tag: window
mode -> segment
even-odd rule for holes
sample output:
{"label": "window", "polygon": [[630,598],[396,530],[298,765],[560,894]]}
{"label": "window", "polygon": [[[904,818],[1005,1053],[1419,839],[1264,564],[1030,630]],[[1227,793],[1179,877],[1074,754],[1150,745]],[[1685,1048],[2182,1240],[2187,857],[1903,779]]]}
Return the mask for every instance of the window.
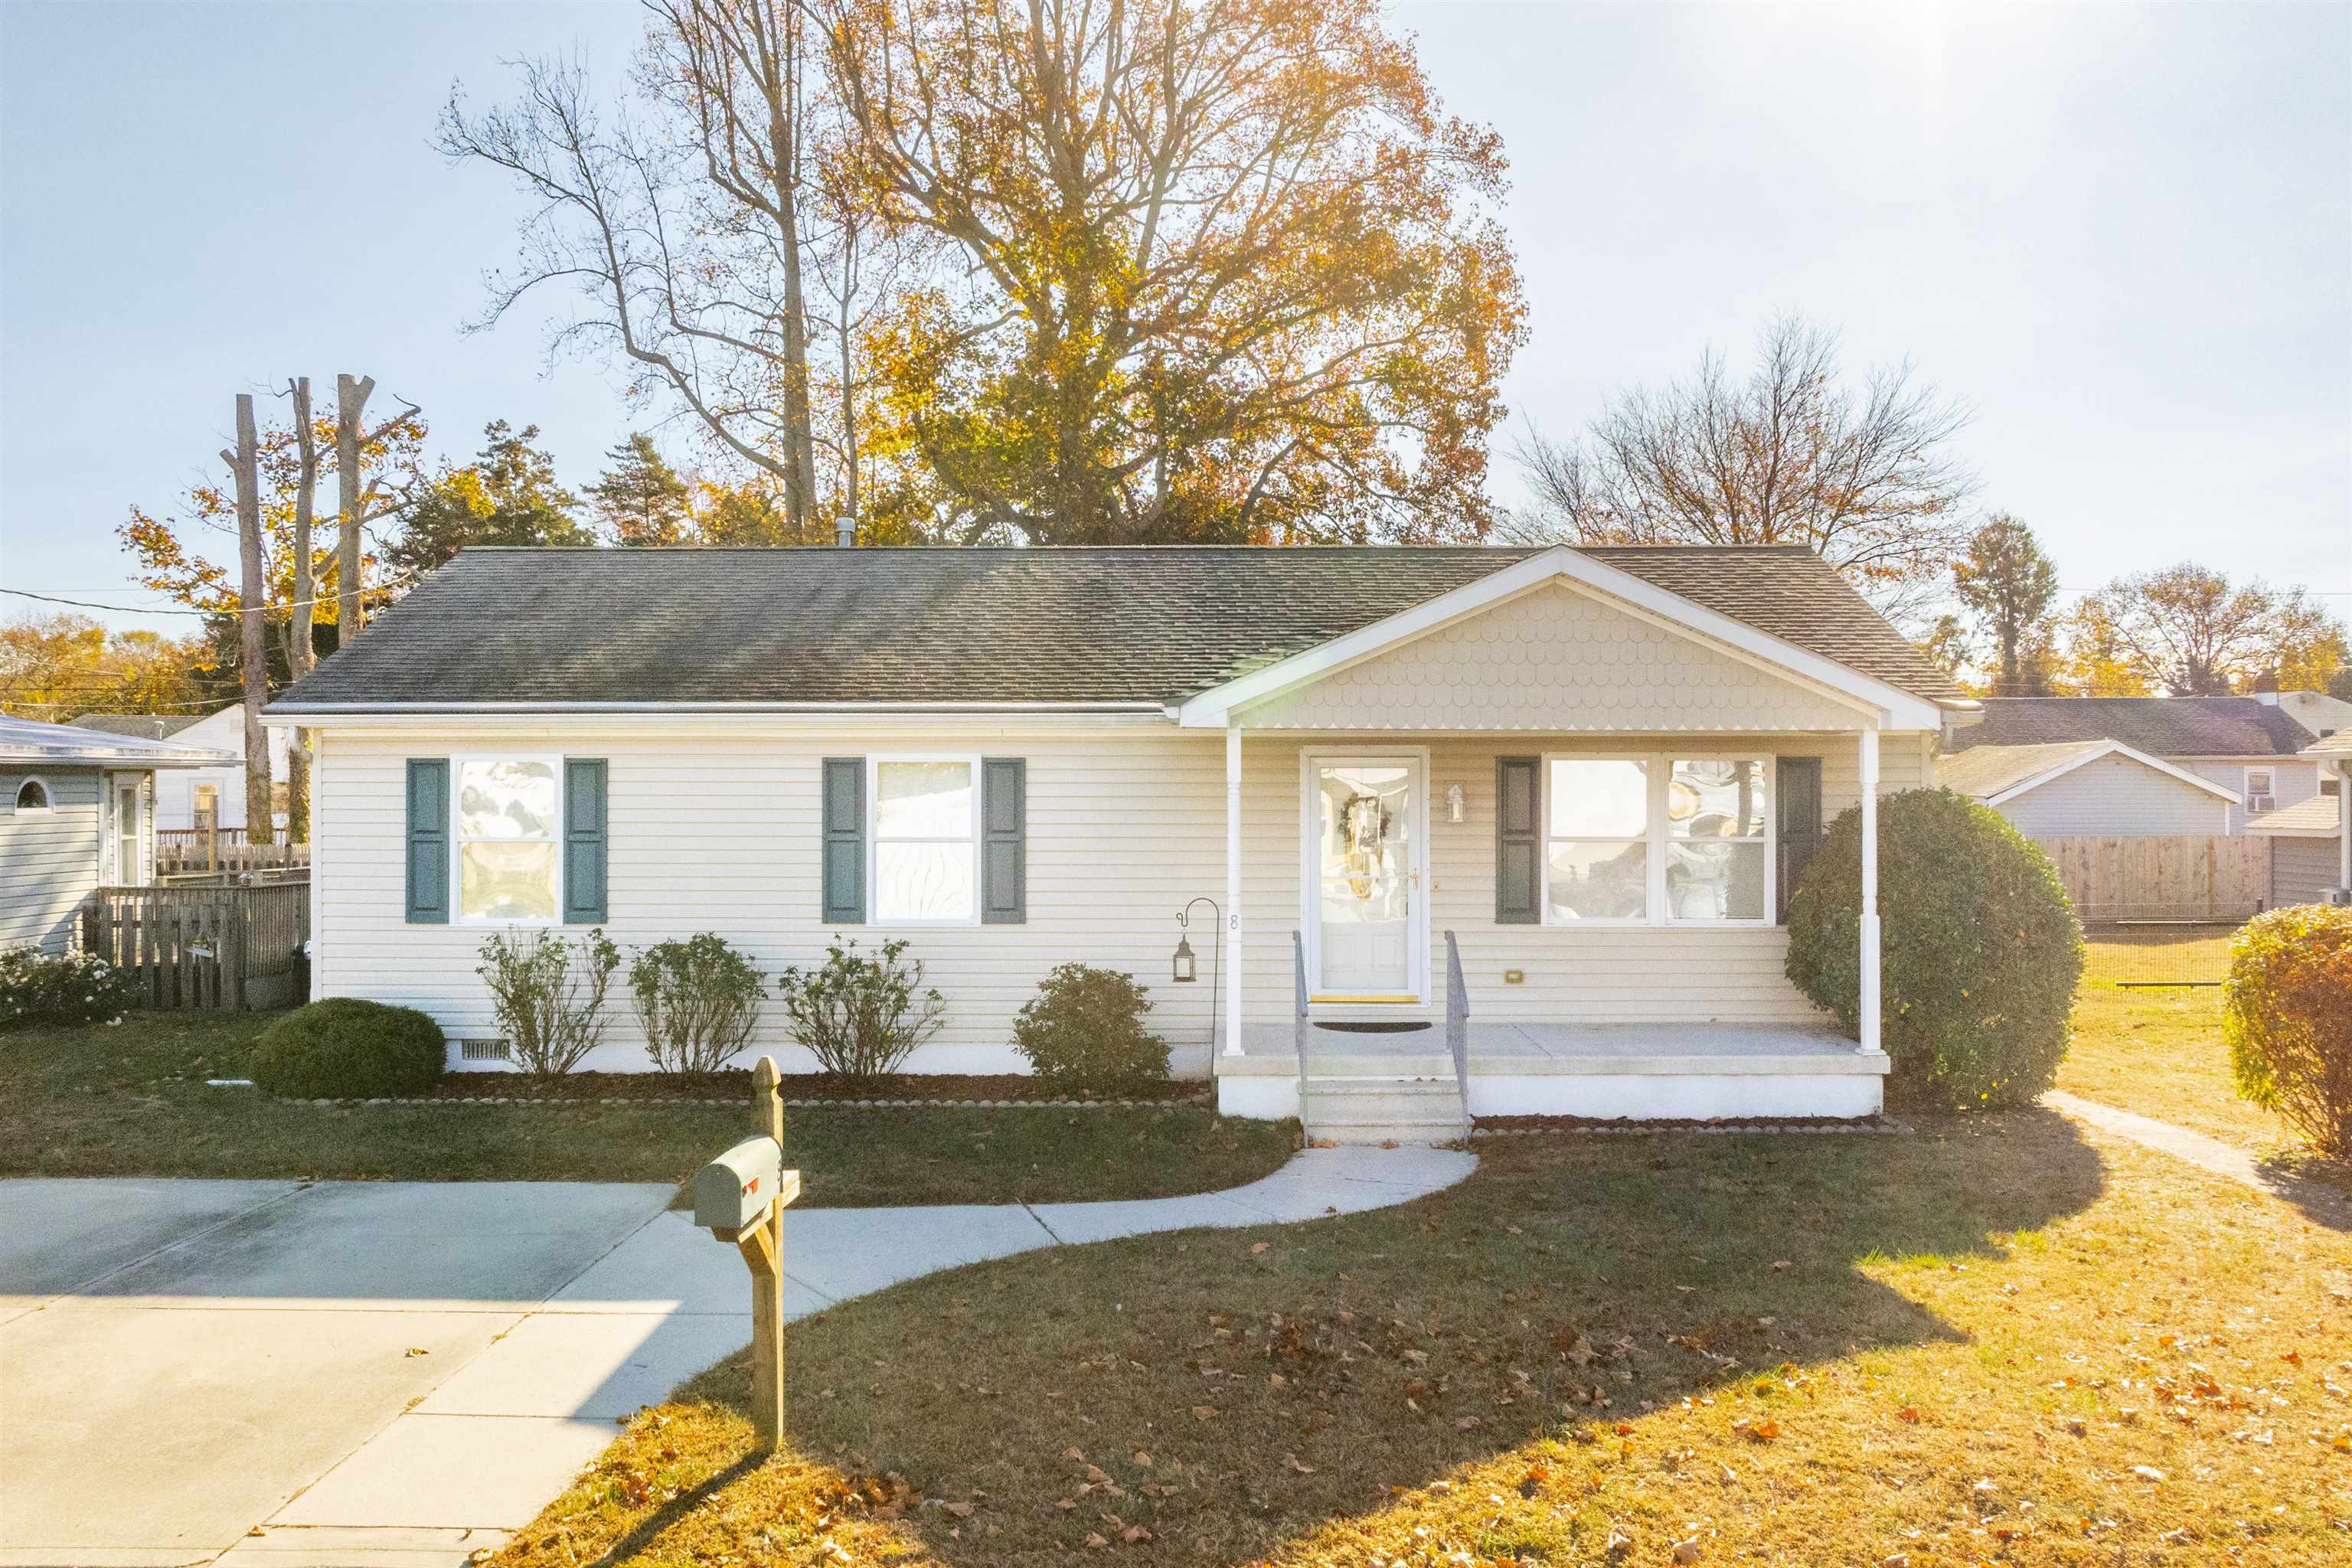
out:
{"label": "window", "polygon": [[1549,758],[1544,792],[1545,905],[1549,923],[1765,922],[1771,917],[1772,827],[1770,766],[1766,758]]}
{"label": "window", "polygon": [[1769,853],[1767,837],[1769,805],[1765,763],[1753,758],[1675,761],[1667,786],[1667,915],[1670,920],[1760,921],[1765,918]]}
{"label": "window", "polygon": [[1549,764],[1547,795],[1546,864],[1548,909],[1552,921],[1643,921],[1648,918],[1650,818],[1649,766],[1639,760],[1555,760]]}
{"label": "window", "polygon": [[869,919],[876,923],[962,924],[976,921],[979,817],[976,758],[950,760],[874,760],[872,766],[871,807],[872,883]]}
{"label": "window", "polygon": [[19,813],[46,813],[51,810],[51,799],[45,781],[37,777],[27,777],[21,783],[15,795],[14,810]]}
{"label": "window", "polygon": [[559,767],[553,759],[459,759],[454,808],[460,921],[556,921],[561,906]]}
{"label": "window", "polygon": [[218,826],[218,805],[219,787],[214,784],[198,784],[192,786],[192,806],[196,826],[208,828]]}
{"label": "window", "polygon": [[2250,767],[2245,770],[2245,802],[2250,810],[2269,810],[2273,795],[2274,769],[2267,768]]}

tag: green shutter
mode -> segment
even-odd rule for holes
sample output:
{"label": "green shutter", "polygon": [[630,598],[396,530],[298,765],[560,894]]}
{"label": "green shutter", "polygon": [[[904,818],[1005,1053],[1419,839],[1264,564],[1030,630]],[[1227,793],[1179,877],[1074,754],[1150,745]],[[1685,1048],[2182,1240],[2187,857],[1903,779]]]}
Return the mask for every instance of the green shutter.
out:
{"label": "green shutter", "polygon": [[563,921],[566,924],[599,925],[607,921],[607,762],[603,759],[567,758],[564,763]]}
{"label": "green shutter", "polygon": [[449,762],[443,758],[411,758],[406,763],[406,922],[411,923],[446,923],[450,919],[449,899],[450,866]]}
{"label": "green shutter", "polygon": [[1776,916],[1778,923],[1787,924],[1790,897],[1825,837],[1822,820],[1822,758],[1815,756],[1783,756],[1776,759],[1774,780],[1777,795]]}
{"label": "green shutter", "polygon": [[1539,824],[1538,757],[1506,756],[1497,758],[1496,803],[1496,923],[1540,923]]}
{"label": "green shutter", "polygon": [[1025,916],[1025,758],[984,758],[982,762],[982,923],[1024,923]]}
{"label": "green shutter", "polygon": [[824,758],[822,767],[821,855],[822,858],[822,919],[830,925],[861,924],[865,921],[866,854],[865,792],[866,766],[864,758]]}

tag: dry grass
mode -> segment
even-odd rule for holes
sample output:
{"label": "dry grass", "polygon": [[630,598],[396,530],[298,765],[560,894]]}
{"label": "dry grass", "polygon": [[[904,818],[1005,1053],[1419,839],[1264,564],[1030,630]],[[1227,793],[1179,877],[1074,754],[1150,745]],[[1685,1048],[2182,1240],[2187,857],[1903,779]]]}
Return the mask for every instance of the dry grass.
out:
{"label": "dry grass", "polygon": [[[119,1026],[22,1029],[0,1037],[0,1174],[415,1180],[568,1180],[677,1182],[744,1133],[749,1110],[635,1099],[582,1105],[316,1105],[271,1100],[253,1089],[207,1088],[205,1079],[244,1076],[247,1048],[268,1016],[136,1013]],[[1201,1106],[1127,1110],[793,1108],[787,1121],[790,1155],[807,1172],[804,1202],[825,1207],[1147,1197],[1214,1190],[1251,1181],[1281,1165],[1296,1145],[1297,1125],[1225,1119]]]}
{"label": "dry grass", "polygon": [[2294,1140],[2284,1120],[2237,1098],[2221,1035],[2221,992],[2218,986],[2147,988],[2118,986],[2117,980],[2220,978],[2227,973],[2230,933],[2205,928],[2157,929],[2120,939],[2100,936],[2086,942],[2086,969],[2077,1005],[2074,1040],[2058,1076],[2058,1089],[2179,1125],[2257,1151],[2276,1152]]}
{"label": "dry grass", "polygon": [[790,1332],[791,1443],[765,1465],[750,1456],[740,1363],[726,1363],[633,1422],[603,1460],[506,1549],[506,1564],[924,1563],[1017,1568],[1109,1560],[1213,1563],[1665,1563],[1686,1540],[1697,1562],[1940,1563],[2309,1564],[2352,1555],[2352,1242],[2280,1203],[2122,1143],[2094,1142],[2055,1114],[2027,1112],[1933,1125],[1916,1137],[1524,1139],[1488,1143],[1470,1181],[1404,1208],[1283,1228],[1160,1237],[1026,1256],[922,1279],[815,1316]]}

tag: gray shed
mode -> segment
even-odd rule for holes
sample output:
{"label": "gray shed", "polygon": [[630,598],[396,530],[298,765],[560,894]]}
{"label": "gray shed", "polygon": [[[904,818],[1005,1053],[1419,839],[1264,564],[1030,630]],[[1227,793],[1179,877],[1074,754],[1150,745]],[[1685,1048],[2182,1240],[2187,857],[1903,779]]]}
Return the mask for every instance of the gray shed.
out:
{"label": "gray shed", "polygon": [[89,892],[100,885],[142,884],[152,877],[154,774],[160,769],[219,766],[236,759],[225,752],[0,715],[0,949],[33,946],[61,952],[71,941],[75,913]]}
{"label": "gray shed", "polygon": [[2321,901],[2326,889],[2340,886],[2338,795],[2320,795],[2255,818],[2247,827],[2249,835],[2272,840],[2272,902],[2273,907]]}

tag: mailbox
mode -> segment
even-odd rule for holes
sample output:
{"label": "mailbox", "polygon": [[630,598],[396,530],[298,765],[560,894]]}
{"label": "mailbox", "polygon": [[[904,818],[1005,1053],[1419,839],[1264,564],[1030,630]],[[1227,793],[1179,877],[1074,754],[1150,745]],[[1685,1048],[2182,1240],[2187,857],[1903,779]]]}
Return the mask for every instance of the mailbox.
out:
{"label": "mailbox", "polygon": [[735,1145],[701,1168],[694,1178],[695,1225],[731,1236],[758,1223],[780,1197],[785,1197],[781,1146],[773,1138],[760,1135]]}

